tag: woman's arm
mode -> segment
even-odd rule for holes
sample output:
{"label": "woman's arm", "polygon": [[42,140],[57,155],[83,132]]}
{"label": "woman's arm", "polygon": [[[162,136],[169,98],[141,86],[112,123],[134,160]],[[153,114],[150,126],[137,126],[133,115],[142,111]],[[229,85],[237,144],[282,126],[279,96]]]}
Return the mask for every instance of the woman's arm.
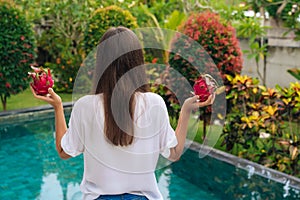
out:
{"label": "woman's arm", "polygon": [[178,161],[181,156],[183,151],[188,129],[188,123],[190,115],[192,110],[197,109],[201,107],[207,106],[212,104],[214,100],[214,96],[212,95],[204,102],[199,102],[198,100],[198,96],[196,96],[186,99],[182,107],[179,118],[177,127],[175,131],[176,136],[178,143],[175,147],[170,149],[170,155],[169,160],[174,161]]}
{"label": "woman's arm", "polygon": [[61,97],[54,92],[52,88],[49,88],[48,92],[50,93],[46,96],[37,95],[33,89],[31,86],[31,88],[32,92],[35,98],[42,100],[52,105],[54,109],[55,113],[55,121],[56,141],[56,149],[59,155],[62,159],[67,159],[71,157],[70,155],[66,154],[63,150],[61,146],[61,140],[63,136],[66,132],[67,131],[67,127],[65,118],[64,111],[62,103]]}

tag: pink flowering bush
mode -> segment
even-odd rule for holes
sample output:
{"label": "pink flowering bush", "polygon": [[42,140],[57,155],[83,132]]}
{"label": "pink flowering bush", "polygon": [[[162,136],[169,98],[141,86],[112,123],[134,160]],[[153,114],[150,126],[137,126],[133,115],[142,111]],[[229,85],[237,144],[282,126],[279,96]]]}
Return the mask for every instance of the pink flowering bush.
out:
{"label": "pink flowering bush", "polygon": [[[221,19],[219,15],[208,11],[201,13],[193,13],[179,29],[182,33],[196,41],[202,46],[202,48],[190,46],[188,43],[192,43],[189,40],[176,37],[172,43],[172,49],[176,51],[170,55],[169,63],[173,69],[174,68],[185,76],[192,83],[200,76],[191,64],[193,62],[205,72],[214,75],[214,73],[218,73],[215,68],[215,64],[222,75],[223,81],[226,80],[225,75],[226,74],[232,75],[240,73],[242,68],[242,53],[238,41],[236,37],[234,28],[229,24]],[[181,57],[181,52],[189,52],[190,55],[186,60]],[[209,61],[208,56],[209,55],[213,62]]]}
{"label": "pink flowering bush", "polygon": [[[192,13],[183,24],[179,27],[179,31],[185,35],[176,34],[171,43],[171,50],[169,62],[171,68],[174,69],[182,75],[189,83],[192,86],[202,74],[209,74],[216,80],[219,86],[228,84],[228,80],[226,79],[226,75],[231,75],[240,74],[242,67],[242,53],[234,29],[229,23],[225,21],[218,15],[209,11],[207,11],[200,13]],[[184,96],[185,98],[187,88],[182,87],[182,80],[176,79],[173,74],[169,74],[170,83],[174,83],[176,91],[172,91],[178,96]],[[211,106],[201,109],[201,112],[207,113],[203,115],[204,124],[208,124],[210,119]],[[169,98],[173,105],[177,105],[178,103],[177,99],[172,96]],[[223,105],[219,105],[223,109]]]}

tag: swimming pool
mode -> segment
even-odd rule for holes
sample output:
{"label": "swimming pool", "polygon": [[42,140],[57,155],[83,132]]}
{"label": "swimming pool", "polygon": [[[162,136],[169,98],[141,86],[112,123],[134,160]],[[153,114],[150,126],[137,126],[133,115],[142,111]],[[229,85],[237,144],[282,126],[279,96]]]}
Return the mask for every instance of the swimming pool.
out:
{"label": "swimming pool", "polygon": [[[66,160],[61,160],[57,155],[53,138],[54,128],[54,121],[52,112],[45,112],[42,114],[26,114],[26,116],[12,120],[2,121],[0,125],[1,148],[0,153],[1,168],[0,177],[0,199],[52,199],[59,200],[80,199],[81,195],[79,188],[83,170],[82,156]],[[258,169],[258,167],[241,163],[236,163],[240,168],[215,158],[210,156],[199,159],[197,148],[197,143],[191,149],[186,151],[180,161],[162,169],[156,171],[156,175],[160,189],[165,199],[175,200],[180,199],[198,200],[201,199],[209,200],[238,199],[277,199],[300,199],[300,190],[290,186],[295,183],[295,180],[286,179],[284,184],[273,181],[274,177],[268,170],[260,173],[268,178],[255,174]],[[214,151],[213,154],[219,154]]]}

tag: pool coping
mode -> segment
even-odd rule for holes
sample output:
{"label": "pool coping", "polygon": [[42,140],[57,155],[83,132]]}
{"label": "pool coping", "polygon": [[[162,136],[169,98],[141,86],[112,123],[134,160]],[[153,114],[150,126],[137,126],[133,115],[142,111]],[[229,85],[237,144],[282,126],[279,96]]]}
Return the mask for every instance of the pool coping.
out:
{"label": "pool coping", "polygon": [[[288,188],[289,186],[298,190],[300,190],[300,179],[291,175],[272,169],[246,159],[242,158],[236,156],[214,148],[200,144],[201,143],[194,142],[190,140],[186,140],[186,147],[194,151],[199,152],[199,158],[201,156],[202,157],[206,155],[207,155],[216,159],[227,163],[235,166],[238,168],[248,171],[248,175],[250,179],[252,177],[251,176],[255,174],[274,181],[284,184],[284,187]],[[200,154],[202,152],[204,154]]]}
{"label": "pool coping", "polygon": [[[52,106],[48,104],[48,105],[37,106],[35,107],[20,109],[5,111],[1,111],[0,113],[0,117],[4,117],[6,116],[22,114],[34,112],[49,110],[53,110],[53,108]],[[66,102],[62,104],[64,108],[68,108],[73,106],[74,102]]]}
{"label": "pool coping", "polygon": [[[4,111],[0,112],[0,124],[5,126],[6,125],[13,125],[11,124],[17,125],[25,121],[32,121],[37,120],[37,116],[39,120],[40,120],[52,117],[54,117],[54,110],[52,106],[50,105],[42,105],[44,106],[40,106],[29,108],[21,109],[8,111]],[[74,102],[67,102],[63,104],[65,114],[70,113],[72,109]]]}
{"label": "pool coping", "polygon": [[[283,184],[287,187],[290,186],[296,189],[300,190],[300,179],[296,177],[287,174],[264,166],[254,162],[236,156],[220,150],[207,146],[201,144],[187,139],[186,143],[186,147],[192,150],[201,153],[202,151],[204,155],[208,154],[207,155],[216,159],[227,163],[235,166],[238,168],[248,171],[248,176],[252,177],[252,175],[256,174],[263,177]],[[34,119],[35,113],[42,114],[42,117],[49,118],[49,114],[54,117],[53,107],[49,105],[41,106],[30,108],[15,110],[10,111],[0,112],[0,124],[4,123],[5,124],[10,124],[13,118],[17,121],[24,121],[24,116],[28,118]],[[63,104],[65,112],[70,112],[74,103],[75,102],[67,102]]]}

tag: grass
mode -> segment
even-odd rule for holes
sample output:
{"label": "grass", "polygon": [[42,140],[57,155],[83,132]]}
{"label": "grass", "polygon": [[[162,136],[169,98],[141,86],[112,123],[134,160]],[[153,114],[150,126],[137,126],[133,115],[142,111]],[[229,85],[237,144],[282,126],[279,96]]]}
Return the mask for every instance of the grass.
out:
{"label": "grass", "polygon": [[[47,105],[47,103],[40,100],[34,98],[30,90],[31,89],[28,89],[24,91],[23,92],[16,95],[12,95],[11,97],[7,99],[7,111],[12,110],[21,109],[39,106],[43,105]],[[72,94],[59,93],[63,101],[64,102],[68,102],[72,101]],[[1,104],[1,109],[0,111],[3,111],[3,108]]]}
{"label": "grass", "polygon": [[[187,138],[190,140],[203,144],[203,139],[204,135],[203,134],[203,121],[198,121],[196,116],[200,113],[197,113],[189,119],[188,129]],[[221,150],[225,151],[225,146],[221,146],[222,141],[220,138],[221,132],[222,134],[223,127],[218,125],[210,125],[208,126],[207,127],[207,140],[205,143],[205,145]],[[174,129],[175,131],[178,121],[178,119],[174,117],[170,116],[170,123],[171,125]]]}
{"label": "grass", "polygon": [[[207,127],[207,140],[205,144],[205,145],[221,150],[225,151],[225,147],[223,146],[221,146],[221,142],[220,135],[222,132],[223,127],[218,125],[212,125]],[[189,119],[188,131],[187,138],[196,142],[203,144],[203,121],[196,121],[198,120],[194,116]],[[175,129],[177,125],[177,119],[170,117],[171,126]]]}

